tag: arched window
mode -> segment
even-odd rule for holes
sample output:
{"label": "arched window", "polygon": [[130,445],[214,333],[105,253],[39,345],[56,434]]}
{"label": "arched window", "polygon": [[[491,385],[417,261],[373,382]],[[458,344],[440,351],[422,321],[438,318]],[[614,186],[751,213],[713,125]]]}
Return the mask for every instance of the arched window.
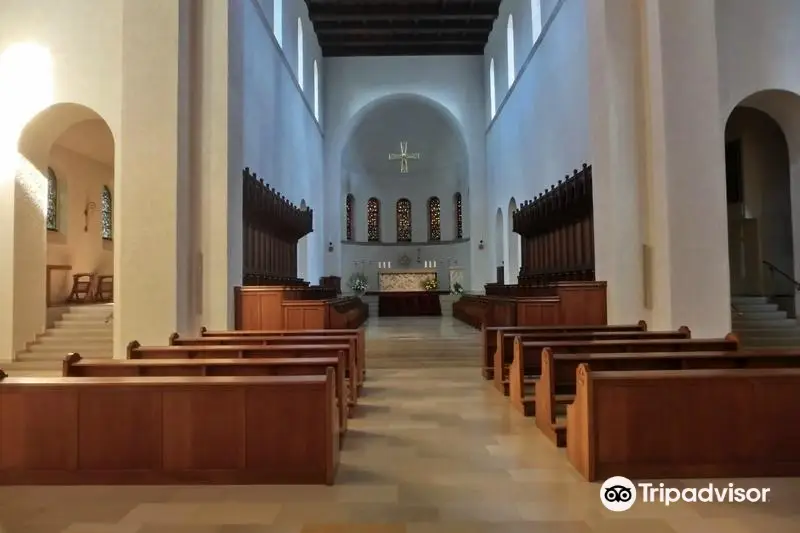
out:
{"label": "arched window", "polygon": [[368,232],[368,241],[374,242],[378,242],[381,240],[380,233],[380,203],[378,199],[373,197],[368,200],[367,212]]}
{"label": "arched window", "polygon": [[516,72],[514,43],[514,30],[513,15],[509,15],[507,25],[507,63],[508,85],[509,89],[511,88],[515,80]]}
{"label": "arched window", "polygon": [[463,231],[462,208],[462,196],[460,192],[458,192],[454,195],[455,213],[455,229],[456,239],[463,239]]}
{"label": "arched window", "polygon": [[441,241],[440,201],[439,198],[434,196],[428,199],[428,241]]}
{"label": "arched window", "polygon": [[345,206],[346,226],[346,241],[353,241],[354,239],[353,211],[354,205],[354,197],[352,194],[348,194],[346,198]]}
{"label": "arched window", "polygon": [[397,236],[396,240],[399,242],[411,242],[412,237],[411,203],[407,198],[398,199],[396,206],[397,230]]}
{"label": "arched window", "polygon": [[46,229],[50,231],[58,231],[58,180],[52,168],[48,168],[47,183],[48,185]]}
{"label": "arched window", "polygon": [[314,102],[314,114],[317,121],[319,122],[320,118],[320,114],[319,83],[319,73],[317,60],[315,59],[313,63],[313,80]]}
{"label": "arched window", "polygon": [[101,201],[101,206],[102,238],[105,240],[112,240],[113,236],[113,201],[111,192],[107,186],[103,186]]}
{"label": "arched window", "polygon": [[273,0],[273,32],[276,40],[282,48],[282,39],[283,17],[283,0]]}
{"label": "arched window", "polygon": [[304,89],[304,42],[302,21],[298,16],[297,23],[297,75],[298,83],[301,89]]}
{"label": "arched window", "polygon": [[493,57],[490,61],[489,74],[489,85],[490,107],[491,118],[493,119],[496,113],[496,107],[495,74],[495,65]]}
{"label": "arched window", "polygon": [[531,9],[532,31],[532,39],[534,45],[541,34],[542,28],[541,0],[531,0]]}

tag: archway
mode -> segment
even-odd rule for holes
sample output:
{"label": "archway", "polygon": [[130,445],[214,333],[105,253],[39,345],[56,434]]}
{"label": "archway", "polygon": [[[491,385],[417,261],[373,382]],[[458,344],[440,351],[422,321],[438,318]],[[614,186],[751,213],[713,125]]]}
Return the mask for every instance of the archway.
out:
{"label": "archway", "polygon": [[[297,269],[296,276],[301,279],[307,279],[309,270],[308,261],[308,243],[309,235],[305,235],[299,240],[297,246]],[[300,210],[307,210],[308,208],[305,200],[303,199],[300,204]]]}
{"label": "archway", "polygon": [[754,296],[766,296],[791,316],[795,316],[796,298],[797,261],[795,257],[799,219],[792,214],[799,209],[797,185],[798,176],[792,176],[793,168],[798,172],[797,165],[800,160],[800,97],[784,91],[761,91],[745,99],[733,109],[727,120],[725,131],[726,185],[728,208],[728,232],[731,293],[733,297]]}
{"label": "archway", "polygon": [[509,202],[507,217],[508,221],[507,230],[507,234],[509,253],[508,262],[508,272],[506,276],[510,284],[516,284],[518,281],[519,272],[521,265],[521,246],[520,235],[513,231],[513,217],[514,213],[517,209],[517,205],[514,197],[512,197]]}
{"label": "archway", "polygon": [[[340,261],[342,277],[346,279],[354,272],[363,272],[371,281],[377,279],[380,265],[390,263],[399,269],[421,266],[430,260],[443,270],[450,264],[469,264],[470,246],[465,238],[457,239],[457,217],[441,216],[441,204],[437,215],[432,216],[427,207],[430,198],[449,199],[468,188],[468,156],[463,134],[458,123],[441,103],[416,95],[393,95],[369,104],[355,115],[353,126],[342,148],[339,159],[342,195],[357,191],[358,202],[337,202],[345,211],[336,221],[341,229]],[[351,240],[347,239],[348,204],[352,206],[349,219],[361,227],[377,227],[376,231],[356,232]],[[462,207],[462,217],[468,217],[470,209]],[[431,226],[438,226],[438,231],[431,232]]]}
{"label": "archway", "polygon": [[[15,300],[14,313],[15,331],[21,335],[15,342],[17,349],[32,341],[65,313],[76,313],[76,319],[70,323],[72,331],[56,326],[49,335],[51,344],[56,342],[68,352],[79,351],[89,356],[110,356],[112,352],[112,316],[114,257],[114,236],[113,219],[115,142],[107,122],[92,109],[73,103],[60,103],[46,108],[31,119],[22,130],[18,141],[19,167],[16,173],[17,182],[27,194],[17,196],[14,206],[14,238],[15,260],[14,286]],[[89,282],[87,289],[71,295],[74,275],[86,274],[82,279]],[[85,336],[76,333],[82,326],[91,331],[92,345],[86,345]],[[31,348],[30,358],[40,357],[35,344]]]}
{"label": "archway", "polygon": [[[495,265],[496,269],[504,268],[504,258],[505,254],[504,237],[504,218],[502,208],[498,208],[496,214],[494,238],[495,250]],[[505,274],[501,277],[499,274],[500,270],[497,270],[498,274],[496,282],[505,282]]]}

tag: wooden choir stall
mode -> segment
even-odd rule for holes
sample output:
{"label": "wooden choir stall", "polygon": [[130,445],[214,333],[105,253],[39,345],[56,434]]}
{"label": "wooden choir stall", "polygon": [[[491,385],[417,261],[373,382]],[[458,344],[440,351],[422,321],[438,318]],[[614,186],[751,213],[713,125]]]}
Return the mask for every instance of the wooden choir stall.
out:
{"label": "wooden choir stall", "polygon": [[309,285],[297,278],[297,244],[300,239],[313,231],[313,210],[297,207],[245,167],[243,173],[243,275],[244,285]]}
{"label": "wooden choir stall", "polygon": [[367,318],[367,306],[356,297],[340,297],[339,278],[323,277],[320,285],[315,286],[297,277],[297,242],[313,230],[313,210],[298,207],[257,177],[246,167],[243,173],[243,229],[244,235],[243,254],[243,286],[235,288],[235,329],[240,330],[285,330],[359,328]]}
{"label": "wooden choir stall", "polygon": [[513,230],[522,236],[522,264],[519,275],[519,285],[566,281],[595,281],[592,176],[591,166],[584,164],[581,171],[575,170],[573,174],[538,196],[535,200],[526,202],[513,215]]}

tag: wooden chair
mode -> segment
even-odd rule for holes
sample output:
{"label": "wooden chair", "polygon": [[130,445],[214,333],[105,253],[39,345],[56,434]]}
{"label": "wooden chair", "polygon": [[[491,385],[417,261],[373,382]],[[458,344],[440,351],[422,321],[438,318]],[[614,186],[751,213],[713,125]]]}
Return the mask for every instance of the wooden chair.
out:
{"label": "wooden chair", "polygon": [[101,275],[97,277],[96,289],[94,296],[94,301],[99,302],[109,302],[113,301],[113,275]]}
{"label": "wooden chair", "polygon": [[71,291],[66,301],[68,303],[88,303],[94,299],[95,287],[95,274],[91,273],[79,273],[73,275],[73,283]]}

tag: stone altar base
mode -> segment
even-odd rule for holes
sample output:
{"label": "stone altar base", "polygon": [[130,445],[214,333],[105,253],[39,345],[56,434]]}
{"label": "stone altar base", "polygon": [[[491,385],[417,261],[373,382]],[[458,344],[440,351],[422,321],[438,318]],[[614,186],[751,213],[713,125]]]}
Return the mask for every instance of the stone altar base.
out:
{"label": "stone altar base", "polygon": [[389,291],[379,293],[378,298],[378,316],[382,317],[415,316],[442,316],[440,299],[437,292],[414,291],[408,292]]}

